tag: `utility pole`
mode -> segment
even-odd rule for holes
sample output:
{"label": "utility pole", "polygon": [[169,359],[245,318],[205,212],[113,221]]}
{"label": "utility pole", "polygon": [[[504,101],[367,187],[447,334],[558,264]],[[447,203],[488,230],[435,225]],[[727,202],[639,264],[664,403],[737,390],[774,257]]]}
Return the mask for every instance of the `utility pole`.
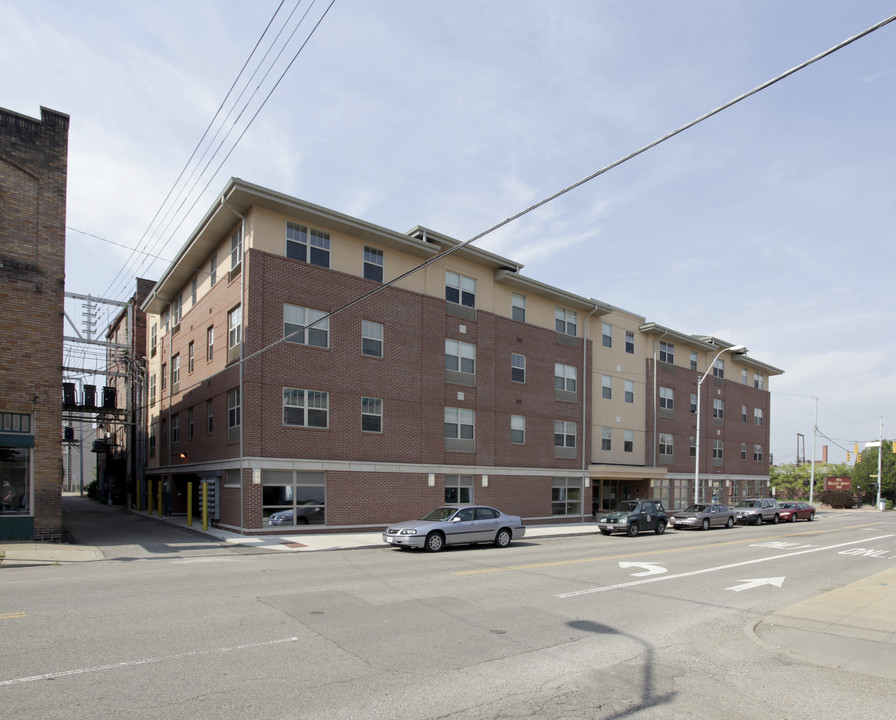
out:
{"label": "utility pole", "polygon": [[815,414],[813,432],[813,446],[811,462],[810,488],[809,503],[813,504],[815,477],[815,460],[816,450],[817,434],[818,430],[817,426],[818,416],[818,397],[815,395]]}

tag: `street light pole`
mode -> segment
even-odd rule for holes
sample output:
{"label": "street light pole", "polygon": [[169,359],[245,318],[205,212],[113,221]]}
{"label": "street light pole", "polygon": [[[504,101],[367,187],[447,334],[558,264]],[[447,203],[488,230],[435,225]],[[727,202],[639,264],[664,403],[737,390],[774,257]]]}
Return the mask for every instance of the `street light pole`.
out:
{"label": "street light pole", "polygon": [[700,485],[699,474],[700,452],[700,428],[701,406],[701,390],[702,384],[714,366],[716,361],[723,353],[728,352],[743,354],[747,352],[747,348],[741,345],[721,349],[710,364],[706,371],[698,382],[697,387],[696,430],[695,482],[694,495],[694,504],[699,503],[699,491]]}

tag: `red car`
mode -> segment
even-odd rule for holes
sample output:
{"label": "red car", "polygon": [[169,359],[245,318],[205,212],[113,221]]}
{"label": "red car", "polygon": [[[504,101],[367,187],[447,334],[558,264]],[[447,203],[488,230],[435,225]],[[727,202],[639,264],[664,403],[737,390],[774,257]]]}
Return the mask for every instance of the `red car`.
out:
{"label": "red car", "polygon": [[779,518],[781,522],[791,521],[794,522],[801,519],[812,521],[815,516],[815,507],[805,502],[781,502]]}

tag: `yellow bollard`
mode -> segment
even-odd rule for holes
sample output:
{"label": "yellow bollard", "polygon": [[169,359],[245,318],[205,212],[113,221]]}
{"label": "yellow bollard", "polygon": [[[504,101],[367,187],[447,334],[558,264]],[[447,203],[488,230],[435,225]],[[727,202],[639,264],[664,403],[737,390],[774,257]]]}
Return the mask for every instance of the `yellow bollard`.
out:
{"label": "yellow bollard", "polygon": [[152,505],[153,501],[152,490],[152,480],[148,480],[148,490],[147,495],[148,505],[147,510],[149,515],[151,516],[153,512],[153,508]]}
{"label": "yellow bollard", "polygon": [[203,531],[208,531],[208,483],[204,482],[202,485],[202,527]]}
{"label": "yellow bollard", "polygon": [[187,483],[187,522],[188,526],[192,526],[192,489],[193,483],[191,481]]}

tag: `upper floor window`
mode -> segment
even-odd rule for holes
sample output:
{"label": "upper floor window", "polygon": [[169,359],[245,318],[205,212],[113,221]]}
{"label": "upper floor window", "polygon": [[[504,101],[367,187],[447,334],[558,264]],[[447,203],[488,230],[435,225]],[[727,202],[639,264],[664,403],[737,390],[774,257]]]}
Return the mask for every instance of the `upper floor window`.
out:
{"label": "upper floor window", "polygon": [[232,349],[240,346],[241,342],[242,318],[241,306],[238,306],[228,313],[228,348]]}
{"label": "upper floor window", "polygon": [[329,348],[329,320],[327,312],[288,304],[284,304],[284,338],[290,342],[324,348]]}
{"label": "upper floor window", "polygon": [[694,415],[697,411],[697,393],[690,393],[690,412]]}
{"label": "upper floor window", "polygon": [[660,387],[660,392],[659,405],[661,409],[670,410],[674,410],[674,391],[672,388]]}
{"label": "upper floor window", "polygon": [[723,441],[719,439],[714,439],[713,442],[712,457],[716,460],[720,460],[724,459],[724,448]]}
{"label": "upper floor window", "polygon": [[630,380],[624,380],[624,399],[626,403],[634,403],[634,382]]}
{"label": "upper floor window", "polygon": [[283,424],[292,426],[324,428],[328,427],[328,393],[324,392],[284,387],[283,392]]}
{"label": "upper floor window", "polygon": [[575,337],[577,333],[577,315],[575,311],[557,306],[555,309],[555,330],[559,333],[569,335]]}
{"label": "upper floor window", "polygon": [[764,389],[764,375],[760,373],[754,373],[754,388],[760,390]]}
{"label": "upper floor window", "polygon": [[690,369],[696,371],[697,369],[697,351],[690,351]]}
{"label": "upper floor window", "polygon": [[633,452],[634,435],[634,431],[629,429],[625,429],[624,431],[623,447],[623,451],[629,453]]}
{"label": "upper floor window", "polygon": [[214,326],[209,326],[207,329],[207,361],[211,361],[214,356]]}
{"label": "upper floor window", "polygon": [[713,368],[713,373],[714,377],[722,379],[724,378],[724,360],[721,358],[716,358]]}
{"label": "upper floor window", "polygon": [[472,344],[450,339],[445,339],[445,364],[446,370],[451,370],[471,374],[475,374],[475,367],[476,347]]}
{"label": "upper floor window", "polygon": [[602,375],[602,399],[612,399],[612,377],[608,375]]}
{"label": "upper floor window", "polygon": [[604,347],[611,348],[612,346],[612,328],[611,324],[602,321],[602,344]]}
{"label": "upper floor window", "polygon": [[158,335],[157,326],[154,322],[151,326],[150,335],[150,356],[153,357],[156,355],[157,351]]}
{"label": "upper floor window", "polygon": [[171,360],[171,377],[172,393],[178,392],[179,388],[180,360],[180,354],[175,354]]}
{"label": "upper floor window", "polygon": [[464,276],[450,270],[446,270],[446,281],[445,296],[447,301],[457,304],[472,308],[476,307],[476,279]]}
{"label": "upper floor window", "polygon": [[762,408],[754,408],[754,424],[758,426],[763,426],[764,422],[764,412]]}
{"label": "upper floor window", "polygon": [[634,343],[634,331],[625,331],[625,352],[629,354],[634,354],[635,350]]}
{"label": "upper floor window", "polygon": [[762,461],[763,455],[762,446],[758,444],[754,445],[753,457],[754,461]]}
{"label": "upper floor window", "polygon": [[670,457],[674,455],[674,436],[670,433],[659,433],[659,455]]}
{"label": "upper floor window", "polygon": [[713,398],[713,417],[717,419],[724,419],[724,404],[722,400],[718,398]]}
{"label": "upper floor window", "polygon": [[659,361],[665,363],[670,364],[674,364],[674,345],[660,340],[659,351]]}
{"label": "upper floor window", "polygon": [[172,321],[175,331],[179,328],[176,327],[181,323],[182,301],[180,293],[172,300],[171,307],[171,313]]}
{"label": "upper floor window", "polygon": [[239,439],[239,435],[238,431],[241,425],[241,413],[240,388],[236,387],[228,391],[227,395],[228,401],[228,442],[234,442]]}
{"label": "upper floor window", "polygon": [[363,252],[363,276],[367,279],[382,283],[384,279],[384,254],[383,250],[367,246],[365,246]]}
{"label": "upper floor window", "polygon": [[239,267],[242,260],[243,251],[242,244],[242,234],[241,229],[237,229],[231,236],[231,270],[234,270]]}
{"label": "upper floor window", "polygon": [[748,372],[746,368],[742,368],[741,371],[741,381],[743,385],[747,385],[748,383]]}
{"label": "upper floor window", "polygon": [[195,348],[194,341],[190,341],[188,348],[188,373],[193,373],[195,364]]}
{"label": "upper floor window", "polygon": [[209,272],[210,282],[210,287],[214,287],[217,281],[217,253],[211,255],[210,262]]}
{"label": "upper floor window", "polygon": [[511,444],[525,444],[525,417],[518,415],[511,415]]}
{"label": "upper floor window", "polygon": [[554,443],[555,447],[575,448],[576,444],[576,422],[554,420]]}
{"label": "upper floor window", "polygon": [[742,422],[745,423],[748,421],[748,408],[746,404],[742,404]]}
{"label": "upper floor window", "polygon": [[524,383],[526,379],[526,358],[523,354],[512,353],[511,360],[511,380],[514,382]]}
{"label": "upper floor window", "polygon": [[362,355],[379,358],[383,358],[383,324],[377,322],[362,320]]}
{"label": "upper floor window", "polygon": [[559,363],[555,363],[555,389],[576,393],[577,379],[577,367]]}
{"label": "upper floor window", "polygon": [[601,450],[606,451],[612,451],[612,427],[601,427]]}
{"label": "upper floor window", "polygon": [[512,319],[517,321],[524,322],[526,321],[526,299],[524,295],[517,293],[512,293],[511,301],[512,305]]}
{"label": "upper floor window", "polygon": [[156,401],[156,395],[157,383],[156,374],[154,373],[150,375],[149,384],[149,402],[150,406],[154,405]]}
{"label": "upper floor window", "polygon": [[362,397],[362,431],[382,433],[383,409],[383,400],[378,398]]}
{"label": "upper floor window", "polygon": [[474,437],[475,421],[475,413],[472,409],[444,407],[444,437],[447,439],[465,439],[472,440]]}
{"label": "upper floor window", "polygon": [[198,296],[198,276],[194,276],[192,280],[191,287],[191,307],[195,306],[197,302]]}
{"label": "upper floor window", "polygon": [[309,228],[303,225],[292,222],[287,222],[286,231],[286,253],[287,257],[326,268],[330,268],[330,237],[329,233]]}

